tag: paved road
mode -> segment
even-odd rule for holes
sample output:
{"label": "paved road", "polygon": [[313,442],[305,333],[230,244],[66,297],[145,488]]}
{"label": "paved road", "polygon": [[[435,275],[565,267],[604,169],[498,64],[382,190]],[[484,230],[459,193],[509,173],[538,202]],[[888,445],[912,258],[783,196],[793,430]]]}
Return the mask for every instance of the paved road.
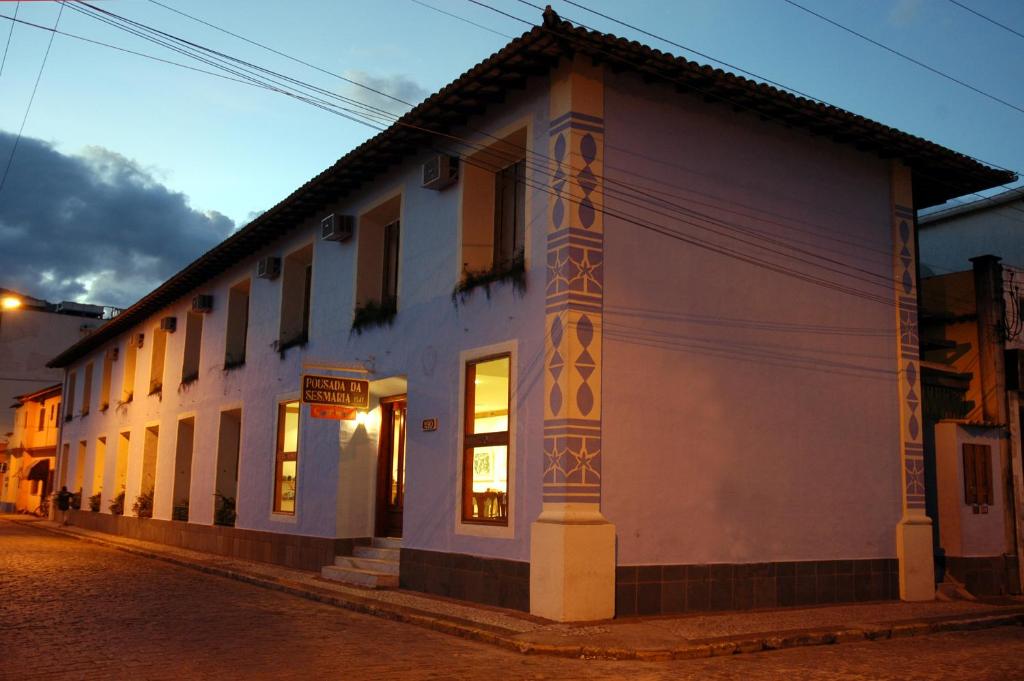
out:
{"label": "paved road", "polygon": [[1024,628],[1008,627],[976,632],[797,649],[716,659],[651,663],[575,660],[521,655],[414,626],[370,617],[5,521],[0,521],[0,679],[260,679],[471,679],[475,681],[505,679],[894,679],[1024,680]]}

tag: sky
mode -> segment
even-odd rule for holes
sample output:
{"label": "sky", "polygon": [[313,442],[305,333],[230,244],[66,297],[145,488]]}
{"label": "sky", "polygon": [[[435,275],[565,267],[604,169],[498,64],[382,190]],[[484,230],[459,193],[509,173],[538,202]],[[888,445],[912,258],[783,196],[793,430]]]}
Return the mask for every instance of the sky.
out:
{"label": "sky", "polygon": [[[11,158],[9,172],[0,193],[0,285],[43,298],[126,307],[216,243],[276,203],[374,133],[371,128],[272,92],[56,34],[40,75],[51,32],[23,25],[0,20],[0,49],[7,45],[0,81],[0,174]],[[721,67],[694,50],[843,108],[1005,168],[1024,172],[1024,38],[947,0],[793,0],[989,95],[985,96],[879,48],[781,0],[588,0],[579,4],[686,47],[668,44],[563,1],[551,2],[563,18]],[[340,94],[400,113],[405,107],[343,80],[296,63],[173,12],[171,7],[340,76],[415,103],[478,63],[529,26],[467,0],[381,0],[369,3],[344,0],[159,0],[98,0],[98,7]],[[52,28],[65,32],[199,68],[210,68],[54,2],[0,2],[0,14]],[[1024,35],[1024,3],[1014,0],[956,0],[981,14]],[[492,7],[535,24],[541,12],[520,0],[481,0]]]}

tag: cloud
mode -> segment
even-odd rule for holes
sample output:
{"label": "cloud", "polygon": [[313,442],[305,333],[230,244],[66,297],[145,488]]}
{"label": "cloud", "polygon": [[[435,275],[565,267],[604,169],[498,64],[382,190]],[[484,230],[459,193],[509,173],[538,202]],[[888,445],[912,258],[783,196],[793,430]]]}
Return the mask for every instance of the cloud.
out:
{"label": "cloud", "polygon": [[914,22],[922,8],[922,0],[897,0],[889,11],[887,19],[889,24],[900,27],[906,26]]}
{"label": "cloud", "polygon": [[402,75],[376,76],[362,70],[345,70],[342,75],[346,78],[360,83],[378,92],[351,84],[346,84],[341,94],[345,96],[384,110],[397,114],[405,113],[410,107],[390,98],[394,97],[414,105],[424,99],[429,93],[426,89],[407,76]]}
{"label": "cloud", "polygon": [[[191,208],[185,195],[166,188],[152,170],[103,147],[88,147],[79,155],[64,155],[42,140],[25,137],[19,143],[16,156],[0,196],[0,286],[52,301],[68,300],[126,307],[231,233],[235,225],[228,217],[215,211],[203,212]],[[13,135],[0,131],[0,159],[6,161],[14,141]]]}

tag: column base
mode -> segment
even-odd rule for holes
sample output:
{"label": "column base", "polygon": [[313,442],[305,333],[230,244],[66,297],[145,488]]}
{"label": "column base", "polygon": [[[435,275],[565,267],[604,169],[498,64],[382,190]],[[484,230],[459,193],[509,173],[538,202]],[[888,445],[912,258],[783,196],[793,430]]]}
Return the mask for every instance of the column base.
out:
{"label": "column base", "polygon": [[568,504],[545,504],[545,509],[531,527],[530,614],[561,622],[573,622],[611,619],[614,615],[615,587],[615,526],[606,520],[596,507]]}
{"label": "column base", "polygon": [[897,527],[897,554],[899,562],[899,576],[900,598],[904,601],[929,601],[935,599],[935,583],[932,526],[932,520],[925,515],[917,516],[903,516]]}

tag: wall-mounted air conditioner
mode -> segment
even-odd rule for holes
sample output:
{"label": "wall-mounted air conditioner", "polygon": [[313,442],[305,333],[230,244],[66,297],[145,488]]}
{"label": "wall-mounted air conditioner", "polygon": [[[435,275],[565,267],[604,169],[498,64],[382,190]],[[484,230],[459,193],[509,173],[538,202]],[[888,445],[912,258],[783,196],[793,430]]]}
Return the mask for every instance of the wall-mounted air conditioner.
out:
{"label": "wall-mounted air conditioner", "polygon": [[134,343],[135,346],[140,349],[143,347],[145,334],[143,333],[139,333],[132,336],[129,343]]}
{"label": "wall-mounted air conditioner", "polygon": [[171,333],[176,332],[176,317],[169,316],[161,319],[160,322],[160,329],[166,332]]}
{"label": "wall-mounted air conditioner", "polygon": [[108,360],[112,362],[117,361],[119,354],[119,347],[112,347],[107,349],[105,355]]}
{"label": "wall-mounted air conditioner", "polygon": [[279,276],[281,267],[281,261],[279,257],[269,256],[260,259],[257,264],[257,278],[266,279],[274,279]]}
{"label": "wall-mounted air conditioner", "polygon": [[208,313],[212,311],[213,305],[213,296],[208,294],[201,294],[194,297],[192,301],[192,311],[198,313]]}
{"label": "wall-mounted air conditioner", "polygon": [[354,232],[355,219],[354,216],[348,215],[330,214],[322,219],[321,224],[321,239],[323,240],[344,242],[350,240]]}
{"label": "wall-mounted air conditioner", "polygon": [[422,187],[437,190],[442,190],[458,181],[459,161],[458,157],[438,153],[422,165]]}

